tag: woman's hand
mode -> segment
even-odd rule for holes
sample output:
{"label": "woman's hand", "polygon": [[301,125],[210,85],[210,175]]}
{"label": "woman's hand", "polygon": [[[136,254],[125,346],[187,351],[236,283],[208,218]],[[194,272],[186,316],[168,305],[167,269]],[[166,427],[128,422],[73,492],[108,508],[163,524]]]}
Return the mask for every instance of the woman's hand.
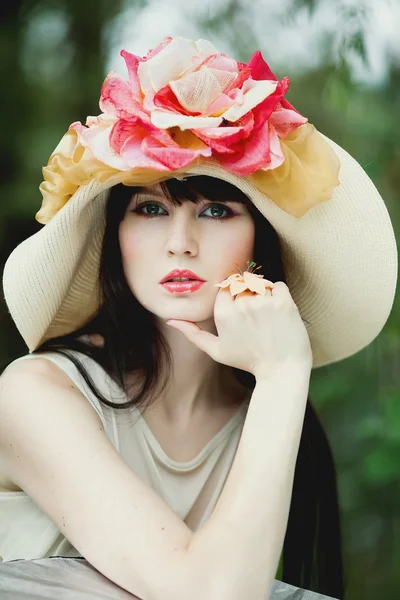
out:
{"label": "woman's hand", "polygon": [[268,289],[265,296],[245,291],[234,299],[227,288],[219,288],[214,307],[214,318],[218,336],[202,330],[196,323],[174,319],[167,321],[168,324],[182,332],[192,343],[205,352],[217,362],[252,373],[256,377],[266,377],[284,362],[291,361],[298,361],[312,368],[312,352],[308,333],[287,286],[284,282],[276,282],[271,293]]}

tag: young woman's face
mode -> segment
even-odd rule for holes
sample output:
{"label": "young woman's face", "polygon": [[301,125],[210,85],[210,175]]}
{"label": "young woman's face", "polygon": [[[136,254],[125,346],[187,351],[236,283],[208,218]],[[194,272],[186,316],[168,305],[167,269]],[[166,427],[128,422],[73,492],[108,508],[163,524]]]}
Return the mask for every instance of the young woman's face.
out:
{"label": "young woman's face", "polygon": [[[235,263],[244,271],[253,257],[255,230],[254,222],[247,207],[243,204],[228,201],[216,202],[201,198],[198,203],[185,202],[180,206],[175,206],[165,196],[159,184],[148,187],[131,199],[119,228],[119,239],[125,276],[132,292],[140,303],[151,312],[166,321],[173,318],[199,322],[212,318],[215,300],[219,288],[213,286],[238,270]],[[169,292],[159,282],[174,269],[189,269],[206,282],[197,291],[176,294]]]}

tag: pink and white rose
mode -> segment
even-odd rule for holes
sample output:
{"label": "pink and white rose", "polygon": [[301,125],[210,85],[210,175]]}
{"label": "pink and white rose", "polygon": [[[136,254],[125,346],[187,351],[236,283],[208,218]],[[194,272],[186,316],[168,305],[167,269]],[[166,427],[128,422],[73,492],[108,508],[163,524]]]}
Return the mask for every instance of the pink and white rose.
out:
{"label": "pink and white rose", "polygon": [[89,117],[84,127],[79,121],[70,126],[78,132],[80,143],[91,150],[95,158],[111,167],[124,171],[147,168],[162,171],[178,170],[188,166],[199,157],[215,157],[226,170],[241,175],[248,175],[260,169],[274,169],[282,164],[284,157],[279,140],[308,121],[283,98],[289,86],[289,79],[278,80],[263,59],[259,51],[255,52],[248,64],[240,63],[220,52],[207,40],[193,41],[182,37],[166,38],[143,59],[125,51],[121,52],[127,66],[129,81],[124,80],[113,71],[108,75],[101,90],[100,108],[103,113],[97,117]]}
{"label": "pink and white rose", "polygon": [[115,71],[110,72],[103,83],[99,105],[102,114],[88,117],[84,126],[81,122],[72,123],[43,169],[44,180],[40,186],[43,198],[42,206],[35,219],[45,224],[64,206],[79,187],[87,184],[94,178],[101,183],[136,185],[151,185],[185,172],[188,167],[207,159],[216,160],[224,169],[240,176],[246,176],[262,192],[288,213],[299,217],[312,207],[328,197],[332,188],[338,185],[339,159],[316,129],[284,98],[290,83],[288,77],[278,80],[264,60],[260,51],[255,51],[248,64],[241,63],[218,51],[209,41],[167,37],[143,58],[122,50],[128,73],[128,80],[124,80]]}

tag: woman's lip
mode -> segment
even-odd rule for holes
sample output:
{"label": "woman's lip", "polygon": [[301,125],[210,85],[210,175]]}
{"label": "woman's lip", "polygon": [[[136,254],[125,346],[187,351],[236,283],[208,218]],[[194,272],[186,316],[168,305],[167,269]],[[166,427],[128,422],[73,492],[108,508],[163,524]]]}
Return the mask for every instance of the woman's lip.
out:
{"label": "woman's lip", "polygon": [[198,276],[193,272],[189,269],[174,269],[160,281],[160,283],[164,283],[169,280],[178,278],[182,277],[194,280],[197,280],[204,281],[203,279]]}
{"label": "woman's lip", "polygon": [[191,281],[177,282],[165,282],[161,284],[168,292],[173,293],[191,293],[197,291],[206,281],[194,280]]}
{"label": "woman's lip", "polygon": [[160,282],[163,284],[164,283],[185,283],[188,281],[205,281],[199,278],[185,278],[185,280],[183,281],[176,281],[178,280],[173,281],[174,278]]}
{"label": "woman's lip", "polygon": [[[197,281],[204,282],[205,280],[200,279],[202,278],[194,277],[186,277],[185,275],[185,279],[188,280],[193,281]],[[160,283],[162,284],[164,283],[168,283],[172,282],[172,279],[176,279],[178,277],[174,277],[172,278],[166,279],[161,281]]]}

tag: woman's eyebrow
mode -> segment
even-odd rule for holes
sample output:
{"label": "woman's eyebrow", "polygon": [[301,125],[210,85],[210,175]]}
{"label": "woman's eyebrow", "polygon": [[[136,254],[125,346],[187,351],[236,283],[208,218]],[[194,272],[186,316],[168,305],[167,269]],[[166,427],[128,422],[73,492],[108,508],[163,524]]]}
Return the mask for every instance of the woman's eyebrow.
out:
{"label": "woman's eyebrow", "polygon": [[206,198],[202,197],[201,200],[208,202],[228,203],[245,204],[244,201],[238,198],[234,198],[230,199],[227,198],[223,199],[213,198],[215,199]]}
{"label": "woman's eyebrow", "polygon": [[238,198],[234,198],[230,199],[220,200],[223,202],[230,202],[238,204],[244,204],[244,201]]}
{"label": "woman's eyebrow", "polygon": [[[170,202],[172,200],[165,196],[161,196],[157,194],[147,193],[143,194],[139,194],[131,200],[131,204],[138,202],[149,200],[165,200]],[[225,203],[232,203],[244,205],[246,203],[239,198],[233,198],[229,199],[225,198],[224,199],[214,198],[213,199],[202,196],[199,199],[199,201],[204,203],[208,202]]]}

